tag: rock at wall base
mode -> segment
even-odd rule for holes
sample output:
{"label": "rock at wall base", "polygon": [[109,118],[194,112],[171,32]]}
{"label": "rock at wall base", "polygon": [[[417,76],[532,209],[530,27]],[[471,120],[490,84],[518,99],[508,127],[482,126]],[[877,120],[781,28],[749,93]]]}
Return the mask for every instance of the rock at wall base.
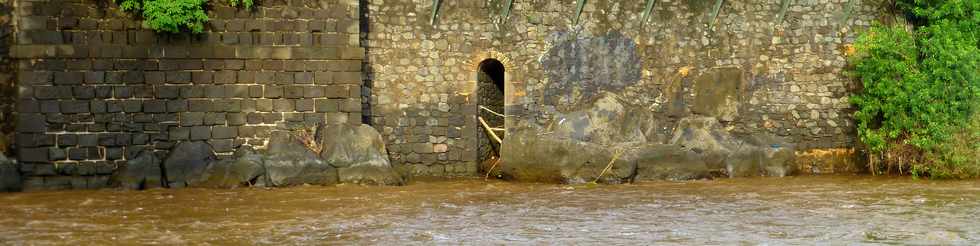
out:
{"label": "rock at wall base", "polygon": [[339,182],[336,169],[320,159],[313,151],[308,148],[298,139],[287,132],[275,132],[270,140],[267,154],[263,159],[265,170],[263,185],[280,187],[287,186],[307,184],[318,185],[326,185],[335,184]]}
{"label": "rock at wall base", "polygon": [[[503,178],[512,180],[533,182],[584,183],[594,181],[614,158],[616,154],[611,150],[599,145],[567,139],[558,139],[537,135],[533,131],[525,130],[510,133],[502,146],[502,159],[501,170]],[[612,167],[598,180],[604,183],[619,183],[628,182],[635,173],[635,163],[622,158],[624,154],[620,154],[613,163]]]}
{"label": "rock at wall base", "polygon": [[163,187],[164,183],[160,166],[161,161],[152,152],[144,151],[138,154],[136,158],[127,161],[125,166],[119,169],[115,174],[113,179],[122,187],[128,189],[137,190]]}
{"label": "rock at wall base", "polygon": [[655,144],[640,147],[634,154],[637,167],[637,172],[634,180],[638,181],[661,180],[684,180],[710,178],[710,169],[704,160],[704,156],[689,149],[685,149],[677,145]]}
{"label": "rock at wall base", "polygon": [[259,177],[265,174],[265,169],[263,161],[263,156],[258,154],[248,146],[239,149],[232,158],[227,159],[212,163],[205,171],[200,180],[191,186],[197,187],[220,188],[235,188],[255,185],[259,181]]}
{"label": "rock at wall base", "polygon": [[390,163],[387,156],[387,152],[382,137],[373,127],[363,124],[359,126],[355,127],[344,124],[332,124],[319,127],[317,131],[319,136],[317,140],[322,149],[318,156],[334,166],[340,168],[349,167],[357,165],[363,165],[379,167],[390,167]]}
{"label": "rock at wall base", "polygon": [[357,167],[338,168],[339,182],[344,183],[368,185],[395,186],[405,185],[405,182],[402,176],[392,168],[379,167],[373,166],[355,166]]}
{"label": "rock at wall base", "polygon": [[0,153],[0,192],[15,192],[23,190],[23,180],[19,168],[15,163],[4,156]]}
{"label": "rock at wall base", "polygon": [[170,186],[175,188],[180,187],[185,187],[200,180],[205,171],[217,158],[210,144],[203,141],[195,141],[191,142],[181,142],[172,150],[164,162],[164,169],[166,173],[166,179]]}

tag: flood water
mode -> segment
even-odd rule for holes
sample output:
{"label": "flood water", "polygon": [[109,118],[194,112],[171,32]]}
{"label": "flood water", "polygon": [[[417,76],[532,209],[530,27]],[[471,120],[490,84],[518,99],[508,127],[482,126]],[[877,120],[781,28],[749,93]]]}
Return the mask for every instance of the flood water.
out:
{"label": "flood water", "polygon": [[980,244],[980,181],[937,181],[858,176],[831,176],[824,177],[758,178],[679,182],[656,182],[622,185],[579,186],[515,183],[477,179],[434,181],[416,181],[405,187],[366,187],[347,185],[328,187],[301,187],[278,189],[243,189],[223,190],[189,189],[138,191],[103,190],[18,193],[0,194],[0,244],[200,244],[319,244],[328,243],[381,244],[622,244],[626,243],[691,244],[916,244]]}

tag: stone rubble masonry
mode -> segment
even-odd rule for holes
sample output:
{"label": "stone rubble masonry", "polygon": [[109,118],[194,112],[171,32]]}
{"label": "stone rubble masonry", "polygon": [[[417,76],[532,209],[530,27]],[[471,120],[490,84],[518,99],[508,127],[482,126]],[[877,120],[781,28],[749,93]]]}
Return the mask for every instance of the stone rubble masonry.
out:
{"label": "stone rubble masonry", "polygon": [[361,124],[361,69],[365,51],[359,44],[359,10],[357,0],[295,1],[263,1],[251,11],[228,6],[226,1],[210,1],[208,14],[211,19],[203,34],[159,34],[142,27],[140,22],[118,8],[112,1],[90,0],[19,0],[12,4],[14,33],[9,55],[16,60],[16,113],[15,132],[16,154],[27,176],[25,188],[97,188],[105,185],[109,174],[141,151],[150,150],[163,157],[179,141],[197,140],[208,141],[219,155],[228,156],[242,145],[265,146],[271,129],[303,127],[324,122]]}
{"label": "stone rubble masonry", "polygon": [[788,138],[801,149],[850,148],[856,145],[847,94],[854,86],[844,74],[846,46],[853,42],[858,33],[884,12],[875,3],[858,1],[851,9],[847,0],[795,1],[786,11],[785,22],[775,23],[782,1],[726,1],[713,26],[708,26],[711,9],[709,1],[658,1],[648,23],[640,22],[645,1],[589,0],[577,26],[571,22],[576,6],[574,1],[535,0],[515,1],[510,15],[504,23],[500,17],[502,1],[443,1],[436,24],[430,25],[431,2],[414,0],[367,0],[361,18],[366,32],[361,41],[367,52],[364,70],[370,97],[368,115],[372,124],[382,133],[388,146],[393,163],[409,165],[415,174],[443,176],[468,175],[475,171],[479,127],[475,117],[477,66],[486,59],[497,59],[506,66],[505,100],[507,115],[518,115],[507,123],[509,128],[522,121],[547,126],[548,115],[555,113],[557,104],[548,101],[557,96],[544,94],[552,83],[540,61],[557,39],[569,36],[580,38],[597,37],[616,31],[632,39],[642,63],[642,79],[619,94],[634,104],[646,106],[658,114],[672,120],[699,112],[690,106],[697,98],[696,79],[719,68],[734,68],[742,73],[744,83],[733,88],[744,91],[736,101],[738,114],[724,116],[726,126],[734,134],[770,133]]}
{"label": "stone rubble masonry", "polygon": [[[15,155],[23,164],[27,187],[96,187],[114,169],[143,150],[155,151],[162,157],[179,141],[206,140],[224,157],[242,145],[265,146],[270,130],[303,126],[320,122],[358,123],[364,118],[384,136],[393,165],[404,165],[416,175],[455,176],[476,174],[479,133],[476,82],[478,63],[487,59],[498,59],[506,68],[505,99],[508,126],[545,123],[560,110],[556,95],[546,93],[559,81],[552,81],[541,59],[564,38],[588,39],[618,33],[632,41],[641,64],[641,79],[616,93],[633,105],[641,105],[671,121],[697,113],[721,114],[722,124],[734,134],[770,133],[790,139],[800,150],[853,148],[856,142],[848,94],[855,86],[844,74],[845,52],[858,33],[884,12],[872,2],[839,0],[798,1],[791,4],[782,23],[775,23],[781,1],[727,1],[711,27],[709,1],[658,1],[647,24],[639,22],[644,1],[594,0],[587,3],[577,26],[572,24],[574,1],[534,0],[516,1],[505,23],[500,17],[502,1],[466,0],[442,1],[436,25],[430,25],[431,2],[415,0],[264,0],[251,11],[231,7],[222,1],[210,1],[206,31],[200,35],[154,33],[109,0],[10,0],[6,6],[12,6],[10,57],[14,58],[9,80],[15,81],[15,106],[0,101],[0,107],[13,107],[16,121],[4,114],[1,118],[14,131]],[[742,73],[736,84],[698,80],[723,70]],[[717,100],[701,103],[705,94],[738,97],[720,110],[710,110]],[[733,95],[700,85],[714,82],[735,90]]]}

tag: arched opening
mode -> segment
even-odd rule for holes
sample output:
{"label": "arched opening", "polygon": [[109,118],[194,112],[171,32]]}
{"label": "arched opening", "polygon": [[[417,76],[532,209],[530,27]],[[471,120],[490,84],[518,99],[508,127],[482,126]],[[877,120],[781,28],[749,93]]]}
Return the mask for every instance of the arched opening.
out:
{"label": "arched opening", "polygon": [[[504,135],[503,129],[505,120],[503,116],[504,110],[505,67],[501,62],[495,59],[486,59],[479,64],[477,80],[478,86],[478,92],[477,103],[480,108],[478,111],[478,121],[483,120],[480,123],[478,138],[479,144],[477,149],[478,153],[479,161],[484,172],[488,171],[490,166],[499,159],[499,144],[490,132],[493,131],[497,138],[503,139]],[[490,131],[486,130],[490,127]]]}

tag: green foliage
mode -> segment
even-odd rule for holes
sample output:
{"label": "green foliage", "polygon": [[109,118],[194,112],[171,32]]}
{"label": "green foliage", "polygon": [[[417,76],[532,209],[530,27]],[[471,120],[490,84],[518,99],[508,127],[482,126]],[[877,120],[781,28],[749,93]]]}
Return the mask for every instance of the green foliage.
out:
{"label": "green foliage", "polygon": [[241,6],[247,9],[250,9],[253,5],[254,4],[253,0],[229,0],[231,6],[236,7]]}
{"label": "green foliage", "polygon": [[[968,159],[977,159],[980,152],[975,149],[971,152],[954,143],[980,131],[980,125],[975,126],[976,101],[980,98],[980,28],[980,1],[970,0],[906,0],[898,3],[900,7],[908,12],[912,22],[918,24],[912,31],[901,25],[889,26],[875,25],[859,37],[855,45],[856,52],[852,57],[852,71],[860,80],[863,90],[851,99],[858,109],[855,115],[860,140],[867,145],[873,154],[881,157],[886,164],[897,162],[899,171],[903,171],[902,160],[916,160],[905,167],[914,175],[930,175],[934,177],[948,177],[959,176],[965,168],[958,168]],[[914,147],[916,151],[906,151],[909,146]],[[918,156],[902,156],[911,153]]]}
{"label": "green foliage", "polygon": [[[144,18],[144,24],[150,28],[159,32],[178,33],[185,31],[190,31],[194,33],[201,33],[204,29],[204,25],[209,19],[204,8],[207,0],[116,0],[122,10],[135,13]],[[228,0],[231,6],[249,8],[253,6],[253,0]]]}

